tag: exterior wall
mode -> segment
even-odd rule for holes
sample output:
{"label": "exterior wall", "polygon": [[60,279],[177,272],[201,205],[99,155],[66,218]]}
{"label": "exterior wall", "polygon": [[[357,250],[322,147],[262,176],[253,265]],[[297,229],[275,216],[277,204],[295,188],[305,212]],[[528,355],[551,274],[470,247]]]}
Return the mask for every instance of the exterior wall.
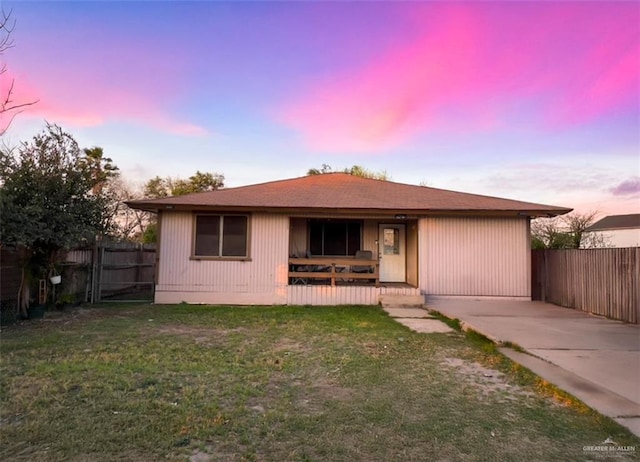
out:
{"label": "exterior wall", "polygon": [[362,250],[371,250],[374,259],[379,258],[379,249],[377,243],[379,232],[378,223],[380,222],[377,220],[365,220],[363,226],[362,246]]}
{"label": "exterior wall", "polygon": [[414,286],[418,287],[418,257],[419,253],[418,244],[418,224],[414,221],[410,221],[406,223],[406,282]]}
{"label": "exterior wall", "polygon": [[640,229],[617,229],[619,230],[601,231],[593,231],[589,233],[597,236],[598,241],[602,241],[607,247],[621,248],[632,247],[640,247]]}
{"label": "exterior wall", "polygon": [[478,296],[531,297],[529,220],[525,218],[490,218],[430,217],[419,220],[418,246],[419,250],[419,286],[423,293],[431,295]]}
{"label": "exterior wall", "polygon": [[420,295],[420,290],[416,288],[402,287],[391,287],[387,288],[383,287],[359,286],[335,286],[293,285],[288,287],[288,291],[287,304],[294,305],[377,305],[381,295]]}
{"label": "exterior wall", "polygon": [[160,256],[155,303],[181,303],[240,304],[257,304],[261,305],[282,304],[287,303],[287,290],[289,235],[289,218],[285,216],[266,214],[252,214],[250,220],[250,261],[190,260],[193,235],[193,217],[192,213],[164,212],[162,218],[162,235],[160,241]]}
{"label": "exterior wall", "polygon": [[[193,228],[193,214],[186,212],[163,212],[162,219],[156,296],[155,303],[263,304],[377,304],[381,294],[392,289],[370,287],[288,286],[288,258],[294,247],[304,246],[296,250],[306,251],[306,218],[290,218],[283,215],[255,213],[250,217],[250,261],[191,260]],[[411,229],[412,223],[407,223],[407,244],[408,268],[417,266],[409,261],[411,254],[418,250],[417,279],[419,289],[401,288],[404,295],[411,290],[433,295],[530,297],[530,246],[528,220],[524,218],[475,218],[431,217],[418,220],[417,236]],[[378,219],[363,221],[363,249],[372,249],[377,257]],[[408,280],[416,277],[407,271]]]}

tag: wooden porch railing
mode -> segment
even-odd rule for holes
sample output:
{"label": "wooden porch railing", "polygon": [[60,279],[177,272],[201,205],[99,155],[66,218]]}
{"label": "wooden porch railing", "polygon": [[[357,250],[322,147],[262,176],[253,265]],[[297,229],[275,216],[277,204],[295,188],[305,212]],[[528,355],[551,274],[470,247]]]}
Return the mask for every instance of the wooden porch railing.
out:
{"label": "wooden porch railing", "polygon": [[[292,283],[307,283],[309,279],[329,279],[332,287],[336,285],[336,280],[341,280],[345,281],[354,280],[375,280],[375,287],[379,287],[379,260],[366,260],[347,257],[331,258],[333,257],[317,257],[313,258],[289,258],[289,271],[288,275]],[[369,267],[371,272],[354,272],[352,267]]]}

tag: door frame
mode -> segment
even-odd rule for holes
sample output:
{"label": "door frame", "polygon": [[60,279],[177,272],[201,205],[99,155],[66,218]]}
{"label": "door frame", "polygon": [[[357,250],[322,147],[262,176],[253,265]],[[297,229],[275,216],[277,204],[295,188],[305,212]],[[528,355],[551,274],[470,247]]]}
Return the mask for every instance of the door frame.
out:
{"label": "door frame", "polygon": [[[379,278],[380,282],[391,282],[406,283],[407,271],[407,227],[406,223],[390,223],[378,222],[378,249],[379,271]],[[394,280],[387,280],[383,278],[382,270],[384,263],[384,236],[382,235],[384,227],[389,228],[394,228],[398,229],[400,234],[399,241],[399,249],[402,260],[402,276],[397,278],[391,278]]]}

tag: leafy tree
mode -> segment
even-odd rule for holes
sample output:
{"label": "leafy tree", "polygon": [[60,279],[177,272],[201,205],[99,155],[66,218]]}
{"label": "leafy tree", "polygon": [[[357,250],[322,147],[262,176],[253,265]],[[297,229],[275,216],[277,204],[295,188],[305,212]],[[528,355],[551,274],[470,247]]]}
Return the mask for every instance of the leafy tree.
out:
{"label": "leafy tree", "polygon": [[166,177],[162,178],[158,176],[149,180],[144,187],[144,196],[151,198],[161,198],[171,196],[177,196],[219,189],[224,186],[224,175],[217,173],[203,173],[198,171],[187,179]]}
{"label": "leafy tree", "polygon": [[83,148],[84,156],[81,160],[83,167],[90,175],[90,180],[94,185],[92,191],[95,194],[100,194],[109,181],[118,177],[118,168],[113,163],[112,159],[104,156],[103,148],[99,147]]}
{"label": "leafy tree", "polygon": [[321,174],[332,173],[333,171],[331,166],[327,164],[322,164],[321,168],[320,169],[312,168],[307,171],[307,176],[317,175]]}
{"label": "leafy tree", "polygon": [[108,231],[109,221],[108,198],[96,187],[103,180],[95,171],[104,171],[106,167],[105,159],[99,162],[81,151],[72,135],[63,131],[59,126],[47,124],[46,129],[30,142],[24,142],[15,150],[5,148],[0,151],[0,241],[2,245],[23,246],[27,251],[23,275],[23,289],[19,297],[19,305],[24,316],[29,300],[29,274],[34,278],[45,278],[51,276],[63,251],[83,243],[93,242],[96,236]]}
{"label": "leafy tree", "polygon": [[[20,113],[23,109],[36,103],[38,100],[20,103],[13,101],[15,81],[13,78],[9,78],[7,73],[8,69],[3,59],[0,65],[0,88],[2,89],[0,95],[0,136],[4,134],[8,129],[16,115]],[[15,21],[11,19],[12,11],[6,12],[0,8],[0,57],[3,57],[8,50],[14,46],[11,34],[15,26]]]}
{"label": "leafy tree", "polygon": [[[341,172],[360,177],[365,178],[383,180],[387,181],[391,180],[391,177],[386,170],[376,172],[359,165],[354,165],[349,168],[347,167],[337,172]],[[331,173],[335,172],[329,164],[322,164],[321,169],[312,168],[307,171],[307,176]]]}
{"label": "leafy tree", "polygon": [[[172,196],[177,196],[220,189],[224,186],[224,175],[217,173],[203,173],[198,171],[187,179],[165,177],[163,178],[157,176],[147,181],[143,189],[145,198],[160,198]],[[142,232],[141,236],[144,243],[153,243],[157,242],[157,222],[154,217],[149,219],[149,223]]]}

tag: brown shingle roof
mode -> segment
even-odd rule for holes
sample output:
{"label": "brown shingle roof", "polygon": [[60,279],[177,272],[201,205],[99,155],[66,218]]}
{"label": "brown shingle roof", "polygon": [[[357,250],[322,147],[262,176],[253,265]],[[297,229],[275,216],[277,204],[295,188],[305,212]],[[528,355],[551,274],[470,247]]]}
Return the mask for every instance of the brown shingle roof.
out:
{"label": "brown shingle roof", "polygon": [[415,213],[491,211],[525,213],[535,216],[564,214],[572,210],[568,208],[536,204],[500,198],[457,192],[446,190],[357,177],[342,172],[310,176],[246,186],[158,199],[133,201],[127,202],[130,207],[146,210],[157,210],[166,208],[185,209],[278,209],[282,211],[293,210],[332,210],[372,212],[411,212]]}
{"label": "brown shingle roof", "polygon": [[640,228],[640,214],[630,214],[626,215],[613,215],[605,217],[600,220],[589,227],[586,231],[612,230],[617,229]]}

